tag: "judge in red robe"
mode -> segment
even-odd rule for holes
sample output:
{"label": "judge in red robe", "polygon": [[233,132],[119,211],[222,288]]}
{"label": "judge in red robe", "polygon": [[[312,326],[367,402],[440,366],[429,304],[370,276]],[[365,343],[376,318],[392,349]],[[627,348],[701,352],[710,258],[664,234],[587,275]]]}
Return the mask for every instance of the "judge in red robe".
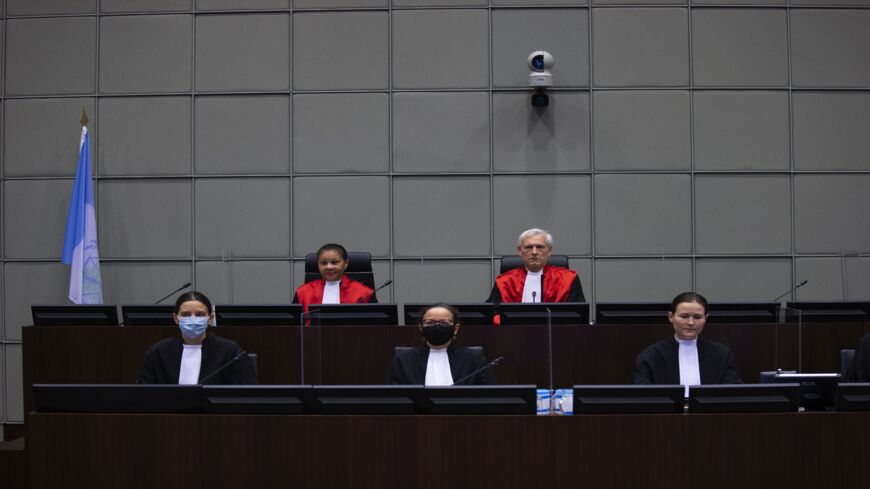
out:
{"label": "judge in red robe", "polygon": [[377,302],[373,289],[357,281],[348,278],[344,273],[348,265],[347,251],[343,246],[332,243],[322,246],[317,252],[317,263],[321,278],[305,283],[297,288],[293,302],[303,304],[303,310],[307,312],[310,304],[328,304]]}
{"label": "judge in red robe", "polygon": [[497,277],[490,296],[487,302],[496,303],[505,302],[509,303],[522,302],[585,302],[585,298],[583,293],[578,274],[572,270],[556,266],[545,265],[542,270],[540,291],[533,291],[533,300],[523,300],[525,285],[529,270],[524,267],[517,268],[506,272]]}
{"label": "judge in red robe", "polygon": [[[517,249],[524,266],[507,271],[496,278],[491,294],[487,301],[496,304],[504,302],[586,302],[577,273],[566,268],[548,265],[547,261],[552,253],[552,235],[543,230],[535,228],[524,232],[519,236]],[[498,324],[498,315],[495,322]]]}

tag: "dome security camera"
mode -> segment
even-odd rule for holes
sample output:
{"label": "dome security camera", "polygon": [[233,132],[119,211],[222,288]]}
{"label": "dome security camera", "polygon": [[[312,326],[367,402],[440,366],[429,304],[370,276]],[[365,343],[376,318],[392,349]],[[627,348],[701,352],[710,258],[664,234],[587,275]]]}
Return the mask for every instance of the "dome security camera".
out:
{"label": "dome security camera", "polygon": [[527,63],[531,71],[528,76],[528,85],[531,87],[553,87],[553,79],[551,71],[554,64],[554,58],[548,51],[539,50],[530,54],[527,59]]}
{"label": "dome security camera", "polygon": [[552,73],[550,71],[554,64],[554,58],[548,51],[539,50],[531,53],[527,59],[527,64],[532,71],[528,74],[528,86],[534,88],[534,93],[532,94],[531,101],[532,106],[538,108],[547,107],[549,104],[549,97],[546,92],[546,88],[554,86]]}

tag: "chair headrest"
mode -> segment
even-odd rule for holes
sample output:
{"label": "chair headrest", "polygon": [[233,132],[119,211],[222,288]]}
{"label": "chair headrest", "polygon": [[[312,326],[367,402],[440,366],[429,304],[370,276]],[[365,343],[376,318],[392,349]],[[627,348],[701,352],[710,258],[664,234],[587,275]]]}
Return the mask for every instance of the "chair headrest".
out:
{"label": "chair headrest", "polygon": [[[345,273],[372,273],[371,258],[371,254],[368,252],[348,252],[348,267]],[[317,265],[317,253],[309,253],[306,255],[305,270],[305,274],[314,273],[319,275],[319,271]]]}
{"label": "chair headrest", "polygon": [[[515,268],[523,266],[522,257],[515,255],[503,256],[501,259],[500,274]],[[568,258],[567,255],[551,255],[548,260],[548,264],[552,266],[557,266],[567,268],[569,268]]]}
{"label": "chair headrest", "polygon": [[[409,350],[413,350],[417,348],[418,347],[396,346],[394,348],[394,353],[397,354],[400,352]],[[481,346],[469,346],[468,349],[475,351],[483,352],[483,347]]]}

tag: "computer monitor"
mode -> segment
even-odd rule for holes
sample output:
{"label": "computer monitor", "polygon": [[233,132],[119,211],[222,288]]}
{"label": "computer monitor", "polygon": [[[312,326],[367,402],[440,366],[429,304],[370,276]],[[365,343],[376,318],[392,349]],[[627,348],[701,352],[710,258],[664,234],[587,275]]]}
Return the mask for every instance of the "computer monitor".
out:
{"label": "computer monitor", "polygon": [[31,305],[33,324],[37,326],[118,326],[117,305]]}
{"label": "computer monitor", "polygon": [[147,385],[125,384],[35,384],[32,388],[35,410],[39,412],[80,412],[103,413],[197,413],[202,411],[202,397],[199,385]]}
{"label": "computer monitor", "polygon": [[870,411],[870,383],[839,383],[836,398],[836,411]]}
{"label": "computer monitor", "polygon": [[326,304],[309,306],[309,313],[306,318],[310,317],[311,326],[350,325],[398,325],[398,309],[396,304],[374,303],[363,303],[361,304]]}
{"label": "computer monitor", "polygon": [[870,302],[862,301],[848,301],[816,302],[796,301],[787,303],[786,316],[789,321],[796,321],[798,316],[798,311],[803,322],[870,322]]}
{"label": "computer monitor", "polygon": [[840,373],[811,373],[779,372],[773,371],[771,372],[761,372],[760,379],[762,383],[796,383],[800,385],[801,395],[800,406],[809,411],[820,411],[831,410],[835,407],[837,387],[841,378]]}
{"label": "computer monitor", "polygon": [[310,411],[313,400],[313,388],[309,385],[236,385],[213,386],[207,385],[202,387],[202,391],[204,402],[204,411],[208,413],[237,414],[302,414]]}
{"label": "computer monitor", "polygon": [[300,326],[302,308],[300,304],[265,305],[220,304],[215,306],[215,321],[217,326]]}
{"label": "computer monitor", "polygon": [[314,398],[312,404],[313,412],[317,414],[415,414],[423,392],[423,386],[385,385],[341,385],[325,386],[314,386]]}
{"label": "computer monitor", "polygon": [[800,404],[801,394],[801,389],[798,383],[790,384],[732,384],[691,386],[689,394],[689,411],[696,413],[731,413],[754,412],[796,412]]}
{"label": "computer monitor", "polygon": [[[459,323],[464,326],[471,325],[493,325],[493,304],[489,303],[451,303],[450,305],[456,308],[459,312]],[[431,303],[406,303],[404,306],[404,325],[417,325],[420,321],[420,310],[433,304]]]}
{"label": "computer monitor", "polygon": [[708,306],[708,312],[709,316],[708,323],[715,323],[719,324],[728,323],[776,323],[779,304],[775,302],[739,302],[723,303],[710,303]]}
{"label": "computer monitor", "polygon": [[569,324],[573,325],[588,324],[589,320],[589,303],[573,303],[567,302],[565,303],[502,303],[498,306],[501,324],[543,325],[547,324],[549,314],[552,318],[552,324]]}
{"label": "computer monitor", "polygon": [[684,387],[680,385],[574,385],[574,414],[625,414],[666,413],[682,413],[684,409]]}
{"label": "computer monitor", "polygon": [[532,415],[536,413],[537,401],[535,385],[490,385],[435,387],[425,387],[420,404],[420,413],[434,415]]}
{"label": "computer monitor", "polygon": [[648,303],[596,303],[596,324],[663,324],[667,322],[668,312],[671,303],[659,302],[652,302]]}
{"label": "computer monitor", "polygon": [[174,326],[175,323],[172,317],[174,310],[174,306],[169,304],[150,304],[146,305],[121,305],[122,317],[122,324],[126,326]]}

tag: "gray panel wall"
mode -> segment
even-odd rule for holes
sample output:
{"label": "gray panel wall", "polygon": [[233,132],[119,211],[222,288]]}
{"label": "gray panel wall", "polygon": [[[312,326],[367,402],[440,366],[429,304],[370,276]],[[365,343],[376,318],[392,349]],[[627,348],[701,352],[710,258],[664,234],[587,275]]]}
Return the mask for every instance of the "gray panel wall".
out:
{"label": "gray panel wall", "polygon": [[[90,114],[105,300],[114,303],[149,302],[188,280],[219,302],[283,302],[302,279],[302,257],[328,240],[373,253],[377,282],[393,278],[396,285],[380,293],[381,301],[481,300],[487,296],[499,255],[513,253],[518,232],[539,225],[556,234],[556,252],[569,255],[590,301],[663,300],[692,287],[714,299],[770,299],[805,278],[811,282],[794,296],[800,299],[870,299],[870,62],[870,0],[703,1],[559,0],[6,0],[0,22],[2,85],[0,151],[0,422],[21,422],[21,326],[28,323],[30,303],[64,303],[69,270],[58,261],[75,163],[81,108]],[[537,48],[551,51],[556,59],[550,107],[540,112],[528,106],[526,55]]]}

